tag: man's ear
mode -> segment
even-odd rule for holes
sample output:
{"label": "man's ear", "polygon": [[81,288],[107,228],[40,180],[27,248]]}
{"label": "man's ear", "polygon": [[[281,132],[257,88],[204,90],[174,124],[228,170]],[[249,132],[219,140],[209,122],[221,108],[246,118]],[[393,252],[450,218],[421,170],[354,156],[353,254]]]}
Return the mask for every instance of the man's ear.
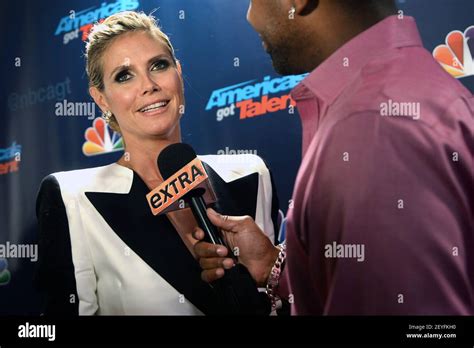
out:
{"label": "man's ear", "polygon": [[90,87],[89,90],[89,92],[95,102],[103,112],[110,110],[108,103],[106,101],[104,94],[101,92],[95,87]]}
{"label": "man's ear", "polygon": [[292,3],[295,8],[295,14],[302,16],[304,16],[312,13],[319,5],[319,0],[291,0]]}

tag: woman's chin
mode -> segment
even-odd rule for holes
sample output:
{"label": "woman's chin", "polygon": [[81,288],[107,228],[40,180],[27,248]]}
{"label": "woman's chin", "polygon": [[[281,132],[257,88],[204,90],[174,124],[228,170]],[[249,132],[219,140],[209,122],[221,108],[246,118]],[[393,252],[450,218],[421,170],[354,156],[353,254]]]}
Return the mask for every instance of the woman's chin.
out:
{"label": "woman's chin", "polygon": [[[155,140],[175,138],[177,134],[179,139],[179,115],[169,112],[164,113],[160,113],[153,115],[135,116],[135,121],[131,124],[127,125],[127,130],[123,129],[123,131],[139,141],[142,141],[146,139],[157,139]],[[125,134],[125,139],[128,137]]]}
{"label": "woman's chin", "polygon": [[175,137],[176,129],[177,125],[165,127],[162,125],[149,125],[151,126],[146,128],[148,129],[143,129],[143,137],[147,137],[151,139],[161,140],[165,140],[174,139]]}

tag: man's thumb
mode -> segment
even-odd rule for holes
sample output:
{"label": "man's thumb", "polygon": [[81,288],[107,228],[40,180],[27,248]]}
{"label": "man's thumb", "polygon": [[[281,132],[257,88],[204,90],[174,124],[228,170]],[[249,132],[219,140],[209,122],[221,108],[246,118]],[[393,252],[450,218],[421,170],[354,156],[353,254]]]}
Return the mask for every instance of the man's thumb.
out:
{"label": "man's thumb", "polygon": [[235,232],[234,229],[236,226],[236,220],[235,222],[236,217],[232,217],[221,215],[211,208],[207,208],[207,214],[212,224],[224,230]]}

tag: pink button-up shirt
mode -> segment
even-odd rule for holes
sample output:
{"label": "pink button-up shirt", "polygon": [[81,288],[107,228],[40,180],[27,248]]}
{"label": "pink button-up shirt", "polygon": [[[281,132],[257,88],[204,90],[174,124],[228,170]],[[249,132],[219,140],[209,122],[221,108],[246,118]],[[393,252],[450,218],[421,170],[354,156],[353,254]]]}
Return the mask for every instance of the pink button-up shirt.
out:
{"label": "pink button-up shirt", "polygon": [[413,18],[392,16],[385,19],[346,43],[303,80],[292,92],[300,114],[303,128],[303,157],[293,194],[293,207],[288,211],[287,240],[288,255],[285,275],[281,281],[290,287],[293,314],[335,315],[408,314],[474,314],[474,241],[473,220],[474,198],[473,186],[474,120],[474,100],[471,93],[459,82],[447,74],[423,47]]}

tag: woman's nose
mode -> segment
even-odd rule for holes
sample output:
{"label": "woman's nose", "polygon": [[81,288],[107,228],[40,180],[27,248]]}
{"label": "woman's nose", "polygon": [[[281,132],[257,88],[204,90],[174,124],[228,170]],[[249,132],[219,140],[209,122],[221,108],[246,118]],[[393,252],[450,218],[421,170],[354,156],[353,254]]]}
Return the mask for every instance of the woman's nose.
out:
{"label": "woman's nose", "polygon": [[152,76],[149,75],[151,74],[146,74],[143,79],[142,86],[142,94],[145,95],[155,91],[160,91],[161,88],[155,80],[153,80]]}

